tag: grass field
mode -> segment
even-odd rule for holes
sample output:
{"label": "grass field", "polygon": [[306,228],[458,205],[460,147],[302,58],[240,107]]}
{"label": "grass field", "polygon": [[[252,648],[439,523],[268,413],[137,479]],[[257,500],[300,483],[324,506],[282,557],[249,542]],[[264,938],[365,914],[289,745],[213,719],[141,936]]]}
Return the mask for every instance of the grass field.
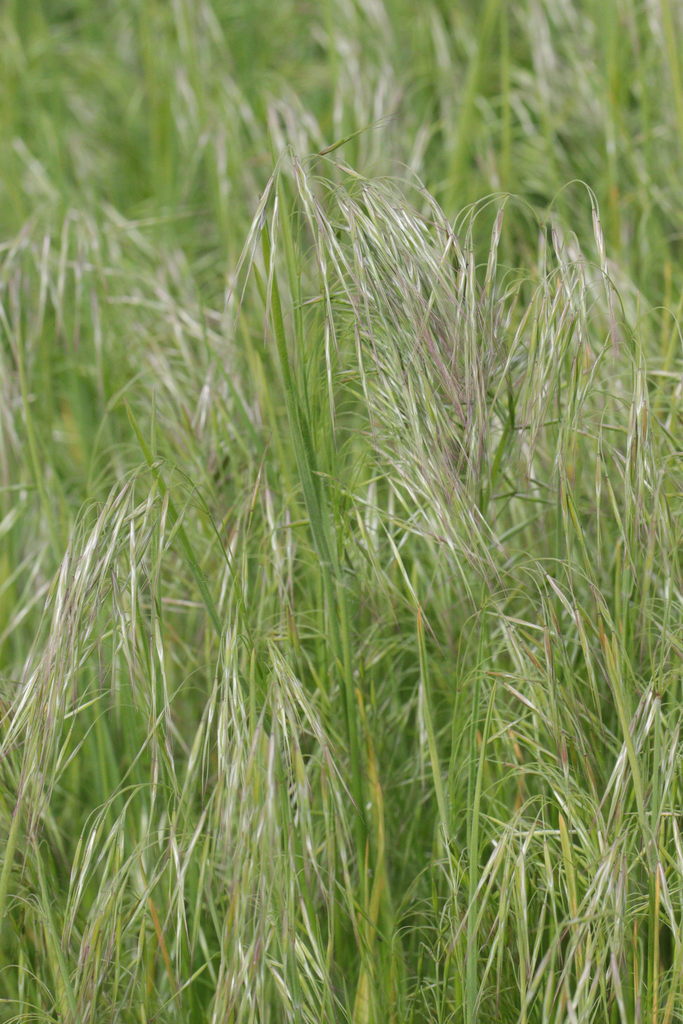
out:
{"label": "grass field", "polygon": [[683,1021],[683,574],[683,344],[683,11],[677,0],[323,0],[3,0],[0,20],[0,1021],[66,1024],[666,1024]]}

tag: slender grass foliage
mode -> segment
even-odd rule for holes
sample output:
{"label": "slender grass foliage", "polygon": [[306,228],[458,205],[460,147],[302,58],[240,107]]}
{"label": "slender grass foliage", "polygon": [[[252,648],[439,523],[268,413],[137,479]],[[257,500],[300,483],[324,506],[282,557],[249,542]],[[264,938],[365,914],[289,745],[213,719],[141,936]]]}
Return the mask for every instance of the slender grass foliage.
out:
{"label": "slender grass foliage", "polygon": [[294,2],[7,0],[0,11],[3,52],[0,80],[0,524],[0,1021],[145,1024],[343,1024],[673,1024],[683,1018],[682,660],[681,261],[680,155],[683,120],[680,10],[669,0],[527,0],[519,5],[355,0],[306,8]]}

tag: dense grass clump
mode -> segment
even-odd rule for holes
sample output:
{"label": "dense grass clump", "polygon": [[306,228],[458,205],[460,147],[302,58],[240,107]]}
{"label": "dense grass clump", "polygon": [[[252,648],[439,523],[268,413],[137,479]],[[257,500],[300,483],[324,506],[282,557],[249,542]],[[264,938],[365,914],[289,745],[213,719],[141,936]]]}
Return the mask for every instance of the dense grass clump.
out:
{"label": "dense grass clump", "polygon": [[672,1024],[683,1019],[683,700],[681,372],[683,61],[681,12],[671,0],[527,0],[519,4],[349,0],[306,7],[297,1],[5,0],[0,22],[0,630],[0,1022],[295,1024]]}

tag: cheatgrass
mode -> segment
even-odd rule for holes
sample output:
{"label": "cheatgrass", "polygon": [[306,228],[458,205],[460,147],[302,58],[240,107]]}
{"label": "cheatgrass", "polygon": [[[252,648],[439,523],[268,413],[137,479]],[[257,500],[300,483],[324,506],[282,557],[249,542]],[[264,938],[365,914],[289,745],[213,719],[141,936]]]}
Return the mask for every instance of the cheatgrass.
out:
{"label": "cheatgrass", "polygon": [[683,675],[681,290],[683,79],[681,12],[672,0],[580,0],[408,5],[404,0],[358,0],[304,7],[296,2],[6,0],[0,12],[0,748],[0,1021],[144,1024],[672,1024],[683,1019]]}

